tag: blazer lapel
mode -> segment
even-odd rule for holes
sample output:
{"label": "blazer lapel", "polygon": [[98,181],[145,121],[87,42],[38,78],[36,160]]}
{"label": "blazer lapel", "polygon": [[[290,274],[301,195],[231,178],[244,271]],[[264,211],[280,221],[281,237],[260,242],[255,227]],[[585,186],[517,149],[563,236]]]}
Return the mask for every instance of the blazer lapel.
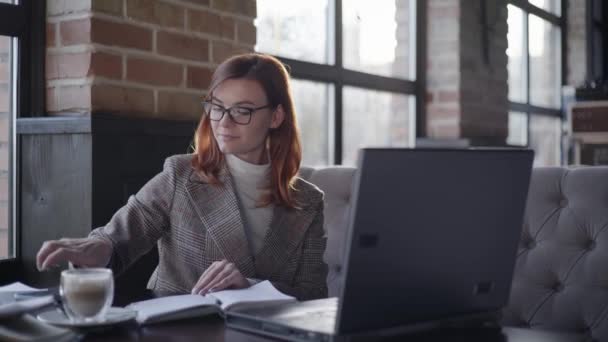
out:
{"label": "blazer lapel", "polygon": [[256,274],[252,257],[245,234],[243,223],[240,213],[232,179],[225,166],[220,173],[220,180],[223,184],[219,186],[206,183],[194,170],[186,187],[198,215],[207,231],[208,236],[212,238],[215,244],[227,260],[234,263],[245,277],[252,277]]}
{"label": "blazer lapel", "polygon": [[280,206],[275,206],[270,227],[262,247],[255,259],[255,264],[258,275],[272,276],[280,274],[285,263],[300,245],[308,228],[315,216],[315,211],[305,208],[300,210],[290,209]]}

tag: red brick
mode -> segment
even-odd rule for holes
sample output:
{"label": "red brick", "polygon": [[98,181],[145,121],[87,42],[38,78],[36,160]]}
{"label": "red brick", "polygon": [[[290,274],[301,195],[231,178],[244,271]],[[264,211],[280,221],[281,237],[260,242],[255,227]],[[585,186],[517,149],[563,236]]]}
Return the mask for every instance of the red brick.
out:
{"label": "red brick", "polygon": [[229,38],[227,39],[233,40],[235,39],[236,29],[235,20],[229,17],[223,16],[221,16],[220,19],[221,32],[220,36],[224,38]]}
{"label": "red brick", "polygon": [[59,92],[58,88],[54,87],[50,87],[46,89],[46,110],[49,112],[55,112],[59,111],[58,96],[58,92]]}
{"label": "red brick", "polygon": [[123,13],[123,0],[91,0],[91,5],[93,12],[99,12],[116,16],[120,17]]}
{"label": "red brick", "polygon": [[74,0],[46,0],[46,4],[47,16],[51,16],[69,14],[86,12],[90,11],[90,1]]}
{"label": "red brick", "polygon": [[4,115],[0,116],[0,142],[4,143],[8,143],[9,139],[9,119],[8,115]]}
{"label": "red brick", "polygon": [[184,1],[196,4],[205,6],[209,6],[210,2],[209,0],[182,0]]}
{"label": "red brick", "polygon": [[437,102],[443,103],[448,102],[458,102],[460,98],[460,96],[459,92],[455,91],[439,91],[438,93],[438,97]]}
{"label": "red brick", "polygon": [[209,41],[205,39],[196,38],[188,36],[166,32],[158,32],[157,37],[157,51],[161,54],[174,57],[198,61],[209,61]]}
{"label": "red brick", "polygon": [[452,4],[454,5],[448,6],[440,6],[442,7],[434,6],[428,6],[428,16],[431,18],[440,18],[438,19],[449,18],[458,19],[460,15],[460,8],[457,3]]}
{"label": "red brick", "polygon": [[436,123],[431,120],[427,124],[428,133],[429,137],[434,138],[456,138],[460,137],[460,128],[458,122],[456,121],[452,123]]}
{"label": "red brick", "polygon": [[202,114],[202,107],[201,105],[202,95],[196,95],[184,93],[170,92],[160,91],[158,95],[158,112],[157,116],[168,119],[187,120],[198,120]]}
{"label": "red brick", "polygon": [[207,89],[211,80],[212,70],[206,68],[202,68],[198,67],[188,66],[187,69],[187,88],[203,89]]}
{"label": "red brick", "polygon": [[128,114],[134,116],[150,116],[154,111],[154,95],[152,90],[145,89],[104,84],[94,84],[91,91],[92,92],[93,110],[95,112]]}
{"label": "red brick", "polygon": [[[6,36],[0,36],[0,54],[8,52],[10,47],[11,38]],[[0,56],[1,58],[1,54]]]}
{"label": "red brick", "polygon": [[425,99],[426,103],[430,103],[433,102],[433,98],[434,96],[432,92],[426,92],[426,97]]}
{"label": "red brick", "polygon": [[60,22],[59,26],[60,30],[60,45],[65,46],[79,44],[86,44],[91,42],[91,22],[89,18],[81,19]]}
{"label": "red brick", "polygon": [[8,66],[9,66],[7,62],[0,62],[0,83],[3,83],[8,82],[10,74],[9,76],[9,74],[10,70]]}
{"label": "red brick", "polygon": [[200,32],[219,36],[223,38],[234,39],[235,31],[235,26],[234,19],[226,16],[222,16],[205,10],[188,10],[188,30],[193,31]]}
{"label": "red brick", "polygon": [[215,9],[225,12],[230,12],[234,13],[248,16],[253,18],[256,17],[256,0],[214,0],[212,6]]}
{"label": "red brick", "polygon": [[161,86],[178,86],[182,83],[183,73],[183,67],[178,64],[163,61],[140,58],[129,58],[127,61],[127,80]]}
{"label": "red brick", "polygon": [[83,78],[87,76],[89,72],[91,57],[90,53],[86,52],[87,53],[59,54],[47,54],[46,63],[46,75],[47,79]]}
{"label": "red brick", "polygon": [[8,144],[3,144],[0,148],[0,170],[4,171],[8,171],[9,167],[9,153]]}
{"label": "red brick", "polygon": [[91,32],[92,42],[112,46],[117,46],[145,50],[152,50],[152,31],[149,29],[125,23],[119,23],[102,20],[94,17],[91,24]]}
{"label": "red brick", "polygon": [[185,24],[185,9],[175,5],[154,0],[127,0],[127,10],[126,17],[166,27],[184,28]]}
{"label": "red brick", "polygon": [[446,119],[459,118],[460,114],[460,110],[458,106],[444,106],[428,105],[427,108],[427,115],[429,119]]}
{"label": "red brick", "polygon": [[80,86],[66,86],[60,87],[59,92],[58,100],[59,106],[58,105],[60,111],[79,111],[89,112],[91,107],[91,94],[89,85],[82,85]]}
{"label": "red brick", "polygon": [[9,257],[8,252],[9,243],[8,240],[8,232],[6,231],[0,231],[0,259],[5,259]]}
{"label": "red brick", "polygon": [[8,201],[9,197],[9,183],[8,178],[4,177],[0,177],[0,201]]}
{"label": "red brick", "polygon": [[256,34],[257,30],[252,21],[242,21],[238,20],[236,26],[237,36],[237,40],[242,43],[245,43],[254,45],[256,42]]}
{"label": "red brick", "polygon": [[57,44],[56,33],[57,24],[53,23],[47,23],[46,28],[46,46],[48,47],[52,47],[56,45]]}
{"label": "red brick", "polygon": [[8,207],[8,203],[0,203],[0,237],[6,234],[6,230],[9,226]]}
{"label": "red brick", "polygon": [[122,56],[110,54],[102,52],[94,52],[91,57],[91,67],[89,71],[89,75],[95,75],[112,79],[122,79]]}
{"label": "red brick", "polygon": [[213,51],[213,62],[219,63],[234,55],[245,53],[251,51],[245,48],[232,44],[224,42],[216,41],[212,41]]}
{"label": "red brick", "polygon": [[7,85],[4,87],[0,87],[0,113],[9,111],[9,104],[10,96]]}

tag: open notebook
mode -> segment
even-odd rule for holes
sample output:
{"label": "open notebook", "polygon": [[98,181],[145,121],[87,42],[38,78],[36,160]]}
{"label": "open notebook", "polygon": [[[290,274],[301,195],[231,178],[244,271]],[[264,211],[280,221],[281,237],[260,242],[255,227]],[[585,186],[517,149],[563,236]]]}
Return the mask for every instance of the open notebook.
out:
{"label": "open notebook", "polygon": [[230,290],[226,290],[210,293],[204,296],[188,294],[163,297],[137,302],[131,304],[125,307],[137,311],[137,316],[136,320],[141,324],[147,324],[193,317],[216,313],[223,314],[223,312],[236,307],[248,307],[260,305],[266,305],[287,302],[296,301],[295,298],[284,294],[279,291],[268,281],[263,281],[246,289]]}

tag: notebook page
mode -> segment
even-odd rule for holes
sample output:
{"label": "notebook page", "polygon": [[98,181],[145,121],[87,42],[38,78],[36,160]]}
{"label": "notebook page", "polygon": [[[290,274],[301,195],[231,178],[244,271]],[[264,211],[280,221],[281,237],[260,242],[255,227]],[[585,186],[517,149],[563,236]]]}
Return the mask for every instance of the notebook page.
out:
{"label": "notebook page", "polygon": [[296,301],[294,297],[286,295],[276,289],[271,283],[272,282],[266,280],[245,289],[227,290],[220,291],[208,294],[207,297],[215,297],[221,302],[221,306],[224,310],[229,309],[232,305],[245,303],[268,302],[291,301]]}
{"label": "notebook page", "polygon": [[129,304],[126,308],[138,311],[137,312],[137,321],[141,323],[159,318],[165,316],[169,317],[182,311],[198,307],[209,306],[218,306],[217,300],[208,296],[186,294],[184,295],[176,295],[157,298],[142,301]]}
{"label": "notebook page", "polygon": [[46,289],[40,289],[31,287],[20,282],[15,282],[13,283],[8,285],[2,286],[0,286],[0,292],[31,292],[42,291],[46,291]]}

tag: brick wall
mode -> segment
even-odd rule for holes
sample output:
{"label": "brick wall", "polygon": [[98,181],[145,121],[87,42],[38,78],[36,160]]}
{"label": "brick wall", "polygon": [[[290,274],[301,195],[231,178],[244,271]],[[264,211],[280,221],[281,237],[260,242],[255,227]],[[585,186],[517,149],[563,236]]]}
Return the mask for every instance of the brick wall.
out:
{"label": "brick wall", "polygon": [[170,119],[197,120],[201,111],[199,101],[207,86],[214,66],[230,55],[253,50],[256,37],[253,21],[256,14],[256,0],[47,0],[47,111],[52,115],[87,115],[93,112],[113,113],[122,115]]}
{"label": "brick wall", "polygon": [[[462,137],[489,144],[502,144],[508,134],[508,75],[507,68],[508,58],[506,54],[507,42],[507,17],[506,0],[486,1],[486,20],[489,25],[487,31],[488,37],[487,44],[483,42],[482,29],[480,21],[480,2],[463,0],[428,0],[427,5],[428,18],[427,37],[427,132],[430,137],[447,138]],[[586,61],[585,48],[585,0],[570,0],[568,7],[568,73],[565,77],[569,85],[578,85],[585,79]],[[555,76],[546,72],[546,76]]]}
{"label": "brick wall", "polygon": [[448,0],[428,0],[427,5],[427,57],[427,133],[428,137],[455,138],[461,135],[460,122],[461,111],[460,100],[460,72],[459,68],[461,56],[459,52],[460,40],[460,1]]}
{"label": "brick wall", "polygon": [[[486,14],[488,27],[483,29],[480,18],[481,9],[479,1],[429,0],[428,4],[427,53],[427,132],[429,137],[438,138],[468,138],[481,143],[503,143],[508,133],[507,97],[508,91],[507,57],[506,53],[507,43],[506,2],[502,0],[487,2]],[[488,36],[485,40],[482,34],[484,29]]]}
{"label": "brick wall", "polygon": [[471,1],[461,0],[460,34],[460,94],[461,116],[460,125],[461,137],[471,138],[474,143],[476,139],[482,144],[504,144],[508,135],[508,75],[507,68],[508,58],[506,53],[507,45],[507,0],[486,1],[485,16],[486,28],[482,26],[480,15],[484,15],[479,1]]}
{"label": "brick wall", "polygon": [[569,0],[568,5],[568,32],[567,36],[568,52],[567,56],[568,62],[568,67],[567,84],[576,86],[582,84],[586,78],[586,21],[586,13],[585,6],[586,0]]}
{"label": "brick wall", "polygon": [[[505,0],[490,1],[486,3],[486,17],[487,27],[483,28],[480,18],[481,9],[479,1],[429,0],[428,4],[427,67],[427,133],[432,138],[470,138],[474,143],[489,144],[503,144],[508,134],[508,124],[507,99],[508,91],[507,54],[507,9]],[[487,38],[482,37],[485,30]]]}

